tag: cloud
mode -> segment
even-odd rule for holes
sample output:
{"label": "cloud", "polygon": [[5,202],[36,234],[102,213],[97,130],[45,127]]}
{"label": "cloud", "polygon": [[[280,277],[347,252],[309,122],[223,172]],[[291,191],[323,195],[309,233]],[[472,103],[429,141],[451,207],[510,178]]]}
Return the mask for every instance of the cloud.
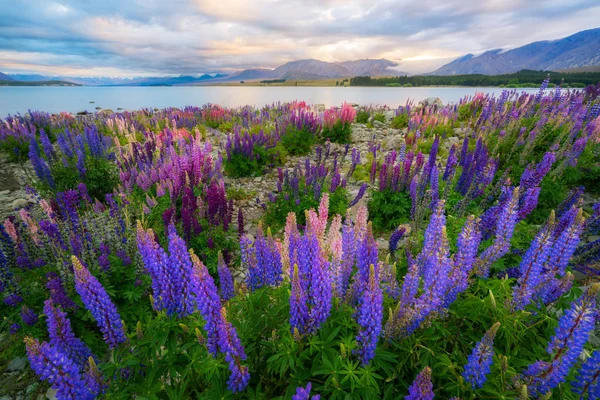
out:
{"label": "cloud", "polygon": [[252,0],[107,0],[100,2],[73,0],[17,0],[3,5],[0,13],[0,72],[32,72],[59,75],[91,76],[98,75],[132,76],[154,74],[195,74],[232,71],[247,68],[272,68],[288,61],[304,58],[316,58],[329,61],[341,61],[358,58],[391,58],[409,71],[436,65],[466,53],[478,53],[489,49],[516,47],[535,40],[560,38],[584,29],[597,27],[600,4],[595,0],[483,0],[475,1],[447,0]]}

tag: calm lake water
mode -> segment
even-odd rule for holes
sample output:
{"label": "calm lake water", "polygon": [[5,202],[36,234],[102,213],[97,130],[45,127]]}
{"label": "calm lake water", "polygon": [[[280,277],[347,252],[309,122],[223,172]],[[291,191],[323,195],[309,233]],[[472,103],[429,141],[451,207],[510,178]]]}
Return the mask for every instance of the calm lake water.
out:
{"label": "calm lake water", "polygon": [[40,110],[54,113],[63,111],[76,112],[85,110],[94,111],[96,107],[107,108],[115,111],[119,108],[126,109],[177,107],[214,103],[229,107],[248,105],[261,106],[281,101],[303,100],[310,104],[338,105],[345,101],[359,104],[386,105],[393,107],[403,105],[410,99],[417,101],[430,97],[439,97],[445,103],[458,101],[465,96],[481,92],[500,94],[503,89],[487,87],[476,88],[458,87],[407,88],[373,87],[221,87],[194,86],[196,87],[0,87],[0,117],[17,113],[24,113],[28,110]]}

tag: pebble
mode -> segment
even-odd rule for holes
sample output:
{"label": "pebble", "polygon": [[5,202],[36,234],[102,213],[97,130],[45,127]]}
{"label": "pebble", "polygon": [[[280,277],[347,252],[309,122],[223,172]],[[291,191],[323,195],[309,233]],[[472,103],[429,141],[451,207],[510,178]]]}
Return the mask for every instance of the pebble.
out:
{"label": "pebble", "polygon": [[17,357],[9,362],[8,367],[7,365],[7,370],[12,372],[13,371],[21,371],[26,367],[27,363],[27,359],[24,357]]}
{"label": "pebble", "polygon": [[18,209],[23,208],[29,205],[29,201],[28,201],[25,199],[17,199],[12,202],[12,208],[14,209]]}

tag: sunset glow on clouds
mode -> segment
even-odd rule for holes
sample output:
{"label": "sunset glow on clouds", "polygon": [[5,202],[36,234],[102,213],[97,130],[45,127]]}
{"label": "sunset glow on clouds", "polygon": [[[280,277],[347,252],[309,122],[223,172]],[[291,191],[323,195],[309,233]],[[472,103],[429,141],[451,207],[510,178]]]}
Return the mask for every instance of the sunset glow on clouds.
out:
{"label": "sunset glow on clouds", "polygon": [[398,69],[411,72],[425,72],[465,53],[478,53],[489,49],[517,47],[533,41],[564,37],[581,30],[599,27],[600,3],[596,0],[422,0],[418,1],[318,0],[293,1],[287,0],[178,0],[92,1],[0,0],[0,71],[6,73],[37,73],[49,75],[86,76],[126,76],[228,72],[248,68],[272,68],[292,60],[315,58],[327,61],[342,61],[361,58],[387,58],[400,63]]}

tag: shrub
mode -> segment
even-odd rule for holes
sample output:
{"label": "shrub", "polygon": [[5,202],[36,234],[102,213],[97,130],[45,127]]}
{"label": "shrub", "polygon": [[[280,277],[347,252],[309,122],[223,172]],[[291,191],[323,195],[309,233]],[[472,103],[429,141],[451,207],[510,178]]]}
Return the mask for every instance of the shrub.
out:
{"label": "shrub", "polygon": [[316,138],[313,132],[310,131],[308,127],[303,127],[302,129],[298,129],[292,125],[288,125],[285,133],[281,138],[281,143],[290,155],[305,155],[309,153],[313,144],[316,142]]}
{"label": "shrub", "polygon": [[382,123],[385,123],[385,114],[381,113],[377,113],[373,116],[373,120],[376,121],[378,121]]}
{"label": "shrub", "polygon": [[356,122],[359,123],[365,124],[369,121],[370,115],[370,114],[366,109],[362,108],[363,109],[359,109],[356,116]]}
{"label": "shrub", "polygon": [[391,127],[395,129],[402,129],[408,127],[409,117],[409,115],[405,113],[402,113],[393,118],[391,122]]}
{"label": "shrub", "polygon": [[412,205],[410,195],[405,192],[396,192],[389,189],[384,191],[374,191],[372,194],[367,206],[370,214],[373,225],[373,229],[379,232],[390,231],[396,229],[399,225],[410,221],[410,214]]}
{"label": "shrub", "polygon": [[324,126],[321,135],[323,139],[329,139],[332,143],[346,144],[351,143],[352,139],[351,140],[352,129],[350,123],[342,123],[341,121],[337,121],[331,126]]}

